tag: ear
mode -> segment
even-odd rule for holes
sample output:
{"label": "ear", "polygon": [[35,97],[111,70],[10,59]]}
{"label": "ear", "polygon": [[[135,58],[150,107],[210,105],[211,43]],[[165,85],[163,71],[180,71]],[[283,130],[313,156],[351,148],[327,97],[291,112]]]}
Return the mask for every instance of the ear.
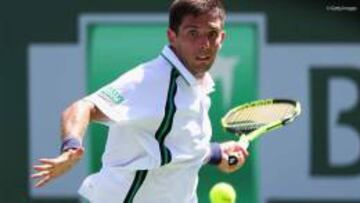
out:
{"label": "ear", "polygon": [[226,35],[225,30],[224,32],[223,30],[220,34],[220,49],[221,49],[224,39],[225,41]]}
{"label": "ear", "polygon": [[168,28],[167,33],[168,40],[170,44],[170,45],[174,45],[174,44],[176,40],[176,32],[174,31],[170,28]]}

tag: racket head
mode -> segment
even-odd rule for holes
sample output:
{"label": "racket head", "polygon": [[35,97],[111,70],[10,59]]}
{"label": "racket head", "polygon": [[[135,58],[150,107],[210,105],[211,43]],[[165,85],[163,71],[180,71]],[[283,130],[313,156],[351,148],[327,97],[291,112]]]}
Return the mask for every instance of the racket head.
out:
{"label": "racket head", "polygon": [[248,134],[262,128],[264,132],[269,131],[278,127],[286,124],[293,121],[301,112],[301,107],[299,102],[293,100],[287,99],[266,99],[262,100],[259,100],[244,104],[229,110],[226,114],[221,120],[222,125],[225,130],[232,133],[239,134]]}

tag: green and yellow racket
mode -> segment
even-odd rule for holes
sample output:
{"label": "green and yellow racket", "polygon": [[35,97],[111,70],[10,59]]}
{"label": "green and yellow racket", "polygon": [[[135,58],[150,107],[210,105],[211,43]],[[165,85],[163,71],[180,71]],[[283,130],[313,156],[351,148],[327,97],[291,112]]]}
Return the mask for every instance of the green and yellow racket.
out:
{"label": "green and yellow racket", "polygon": [[[301,112],[301,106],[299,102],[291,100],[285,99],[268,99],[264,100],[259,100],[244,104],[234,108],[229,111],[221,120],[222,126],[229,132],[234,133],[240,136],[239,141],[243,148],[248,148],[249,144],[254,140],[266,134],[266,133],[279,128],[293,121]],[[229,165],[235,165],[238,161],[236,156],[230,155],[229,158]]]}

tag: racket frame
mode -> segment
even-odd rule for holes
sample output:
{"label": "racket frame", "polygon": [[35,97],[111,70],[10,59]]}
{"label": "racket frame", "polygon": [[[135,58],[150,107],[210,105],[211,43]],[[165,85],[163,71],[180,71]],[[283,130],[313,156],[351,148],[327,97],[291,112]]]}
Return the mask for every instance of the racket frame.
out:
{"label": "racket frame", "polygon": [[[301,106],[299,102],[293,100],[285,99],[267,99],[263,100],[259,100],[244,104],[229,110],[227,114],[221,119],[221,123],[224,129],[229,132],[234,133],[240,136],[239,143],[243,148],[247,149],[250,143],[254,140],[269,132],[282,127],[293,121],[301,112]],[[290,115],[280,120],[275,121],[258,128],[247,134],[239,132],[236,132],[236,129],[227,124],[226,120],[228,116],[237,111],[241,109],[250,108],[257,106],[261,106],[266,105],[275,104],[278,103],[287,103],[292,104],[295,108],[294,112]],[[237,157],[233,156],[234,155],[229,155],[229,165],[233,165],[237,164]]]}

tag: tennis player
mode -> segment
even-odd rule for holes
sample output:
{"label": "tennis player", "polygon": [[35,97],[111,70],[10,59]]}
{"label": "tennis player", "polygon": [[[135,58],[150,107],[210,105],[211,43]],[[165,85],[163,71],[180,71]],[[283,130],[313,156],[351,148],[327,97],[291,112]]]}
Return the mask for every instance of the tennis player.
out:
{"label": "tennis player", "polygon": [[[221,171],[232,172],[240,168],[245,162],[248,152],[236,142],[210,143],[212,132],[208,113],[210,106],[210,99],[208,95],[214,90],[214,83],[208,72],[213,63],[225,37],[224,29],[225,11],[221,0],[175,0],[170,8],[169,26],[167,32],[169,44],[165,46],[157,58],[139,65],[94,93],[70,105],[64,112],[62,116],[62,140],[61,153],[58,157],[50,159],[46,158],[39,159],[40,165],[34,165],[36,172],[31,176],[38,179],[35,186],[40,187],[44,185],[70,170],[81,158],[84,152],[84,148],[82,144],[83,136],[90,121],[100,121],[109,127],[109,131],[105,151],[102,158],[103,165],[100,171],[87,177],[78,192],[92,203],[117,203],[121,202],[154,203],[197,203],[196,191],[199,170],[205,163],[216,164]],[[228,154],[237,155],[238,161],[236,165],[228,165]]]}

